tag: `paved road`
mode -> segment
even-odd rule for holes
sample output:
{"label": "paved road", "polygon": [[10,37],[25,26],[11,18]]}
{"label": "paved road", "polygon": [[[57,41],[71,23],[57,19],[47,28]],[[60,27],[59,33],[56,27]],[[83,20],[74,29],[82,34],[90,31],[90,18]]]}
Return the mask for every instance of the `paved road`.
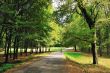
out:
{"label": "paved road", "polygon": [[82,73],[82,71],[80,71],[79,67],[75,66],[76,65],[73,66],[69,63],[68,62],[65,58],[63,54],[64,53],[58,52],[56,52],[49,55],[50,56],[45,57],[38,61],[34,61],[34,64],[33,62],[27,66],[22,68],[22,67],[15,70],[10,70],[7,72],[5,73]]}

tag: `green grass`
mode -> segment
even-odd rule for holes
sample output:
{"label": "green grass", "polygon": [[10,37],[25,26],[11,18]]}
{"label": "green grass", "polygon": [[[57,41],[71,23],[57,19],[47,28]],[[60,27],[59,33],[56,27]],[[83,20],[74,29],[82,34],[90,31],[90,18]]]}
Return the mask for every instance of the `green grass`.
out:
{"label": "green grass", "polygon": [[64,55],[71,60],[72,60],[79,63],[84,64],[91,64],[92,62],[92,57],[86,56],[82,54],[84,53],[76,52],[65,52]]}
{"label": "green grass", "polygon": [[4,73],[3,72],[14,67],[14,64],[2,64],[0,68],[0,73]]}
{"label": "green grass", "polygon": [[82,54],[80,53],[73,52],[75,53],[71,52],[66,52],[65,54],[72,56],[74,58],[78,58],[82,57]]}
{"label": "green grass", "polygon": [[[92,64],[92,57],[93,56],[89,55],[83,53],[77,52],[64,52],[64,55],[71,60],[76,62],[80,64]],[[108,58],[98,57],[98,61],[99,65],[101,65],[105,67],[110,68],[110,58]]]}

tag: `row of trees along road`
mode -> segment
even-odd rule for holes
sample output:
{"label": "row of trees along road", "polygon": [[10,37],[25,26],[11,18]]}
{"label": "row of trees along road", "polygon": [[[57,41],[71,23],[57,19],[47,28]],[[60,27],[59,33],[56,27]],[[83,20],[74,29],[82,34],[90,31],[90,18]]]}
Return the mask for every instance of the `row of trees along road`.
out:
{"label": "row of trees along road", "polygon": [[[54,14],[57,16],[55,18],[58,23],[63,24],[65,28],[64,33],[64,40],[63,44],[66,46],[77,46],[84,49],[85,48],[91,48],[91,50],[90,50],[92,54],[93,58],[93,64],[98,64],[98,60],[97,49],[97,47],[101,56],[103,52],[103,50],[102,48],[107,48],[107,54],[109,54],[109,47],[110,47],[109,45],[110,41],[108,41],[109,39],[109,33],[110,35],[109,31],[110,25],[109,27],[110,21],[110,17],[109,19],[110,13],[110,4],[109,0],[103,0],[105,1],[101,0],[63,0],[65,1],[60,0],[59,4],[60,4],[58,8],[57,9]],[[66,25],[67,24],[69,25]]]}
{"label": "row of trees along road", "polygon": [[[46,52],[48,50],[47,47],[52,46],[60,39],[51,35],[54,35],[51,33],[55,32],[57,32],[53,34],[59,35],[56,33],[60,33],[58,32],[60,31],[58,26],[54,21],[51,20],[52,11],[53,13],[51,2],[50,0],[1,0],[0,3],[0,48],[4,48],[2,49],[5,50],[4,58],[5,56],[5,62],[8,62],[9,60],[9,58],[16,59],[18,58],[19,50],[21,56],[24,52],[27,56],[28,54],[28,48],[30,48],[32,53],[35,48],[36,52],[36,53],[41,52],[45,49]],[[52,24],[53,21],[54,24],[54,26],[50,25]],[[58,30],[55,30],[55,26],[56,28],[57,26]],[[55,40],[52,40],[53,39]]]}

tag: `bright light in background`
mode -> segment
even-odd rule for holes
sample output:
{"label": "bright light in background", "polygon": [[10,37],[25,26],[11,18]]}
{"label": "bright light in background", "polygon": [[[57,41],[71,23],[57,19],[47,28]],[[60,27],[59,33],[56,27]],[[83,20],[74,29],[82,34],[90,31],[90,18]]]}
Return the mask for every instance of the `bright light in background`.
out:
{"label": "bright light in background", "polygon": [[59,1],[60,0],[52,0],[52,5],[55,11],[58,7]]}
{"label": "bright light in background", "polygon": [[[64,0],[52,0],[52,4],[54,11],[56,11],[60,9],[62,5],[66,5],[68,6],[68,9],[66,10],[74,10],[76,6],[77,2],[74,0],[70,1]],[[66,14],[59,18],[59,22],[62,24],[63,22],[63,25],[71,14],[69,13]],[[65,7],[66,6],[64,6],[64,7]],[[60,13],[59,12],[59,14],[60,14]]]}
{"label": "bright light in background", "polygon": [[50,58],[60,59],[61,58],[65,59],[65,55],[64,57],[63,53],[59,52],[55,53],[57,52],[53,53],[52,55],[45,57],[49,59]]}
{"label": "bright light in background", "polygon": [[52,5],[55,11],[56,9],[57,11],[58,7],[59,7],[64,4],[66,3],[65,0],[60,1],[62,0],[52,0]]}
{"label": "bright light in background", "polygon": [[[66,3],[66,0],[52,0],[52,5],[54,9],[55,10],[56,10],[62,5]],[[74,9],[77,3],[78,2],[76,2],[73,0],[72,9]]]}
{"label": "bright light in background", "polygon": [[57,8],[60,1],[58,0],[52,0],[52,4],[54,8]]}

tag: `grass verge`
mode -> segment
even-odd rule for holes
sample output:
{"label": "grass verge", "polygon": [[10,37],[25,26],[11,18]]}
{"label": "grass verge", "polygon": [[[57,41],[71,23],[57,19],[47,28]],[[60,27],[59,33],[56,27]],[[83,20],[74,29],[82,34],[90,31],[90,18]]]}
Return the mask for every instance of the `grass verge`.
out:
{"label": "grass verge", "polygon": [[[110,63],[110,58],[104,58],[100,57],[98,58],[99,64],[97,65],[93,65],[92,62],[92,56],[88,54],[86,54],[79,52],[64,52],[64,54],[67,58],[75,63],[79,64],[84,70],[85,68],[86,73],[87,72],[91,71],[89,72],[92,73],[93,70],[93,72],[96,71],[98,73],[104,73],[102,72],[106,73],[110,73],[110,65],[109,61]],[[86,71],[87,70],[89,71]]]}
{"label": "grass verge", "polygon": [[13,68],[14,66],[14,64],[6,63],[8,64],[2,64],[0,67],[0,73],[2,73],[9,69]]}

